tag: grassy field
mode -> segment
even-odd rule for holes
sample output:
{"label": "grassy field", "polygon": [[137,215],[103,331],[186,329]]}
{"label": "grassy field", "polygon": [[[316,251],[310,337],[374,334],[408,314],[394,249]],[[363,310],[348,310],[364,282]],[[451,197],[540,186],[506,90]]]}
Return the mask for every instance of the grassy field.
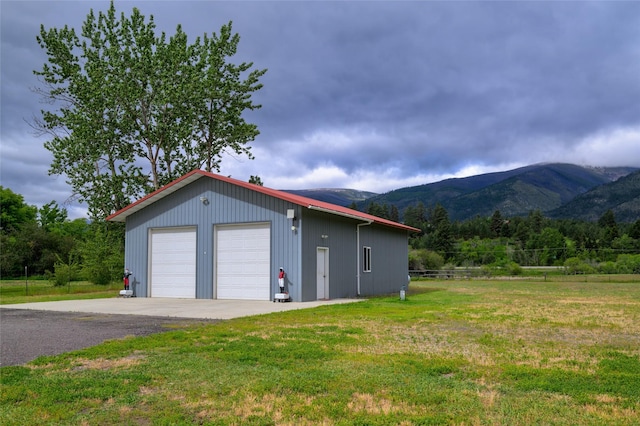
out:
{"label": "grassy field", "polygon": [[430,281],[413,282],[406,301],[397,297],[377,298],[355,304],[339,305],[245,318],[144,337],[110,341],[92,348],[52,357],[42,357],[27,365],[1,368],[0,423],[4,425],[68,424],[105,425],[198,424],[229,425],[640,425],[640,283],[636,277],[625,277],[556,282],[536,280]]}
{"label": "grassy field", "polygon": [[60,300],[105,298],[117,296],[122,287],[122,283],[113,283],[107,286],[101,285],[95,285],[88,282],[72,282],[65,286],[53,286],[48,280],[2,280],[0,283],[0,304],[6,304],[54,301]]}

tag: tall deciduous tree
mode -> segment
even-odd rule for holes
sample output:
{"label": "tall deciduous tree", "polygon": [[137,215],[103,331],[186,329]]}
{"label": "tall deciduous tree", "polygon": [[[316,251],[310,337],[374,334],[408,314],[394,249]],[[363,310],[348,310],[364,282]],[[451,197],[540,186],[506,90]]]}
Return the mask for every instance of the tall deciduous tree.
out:
{"label": "tall deciduous tree", "polygon": [[233,34],[231,22],[221,28],[220,35],[204,36],[191,45],[180,25],[173,36],[156,35],[153,15],[147,20],[135,7],[129,17],[122,13],[118,17],[113,1],[106,13],[89,12],[79,37],[75,30],[67,27],[47,30],[42,26],[37,41],[47,53],[49,61],[34,73],[42,78],[43,86],[37,90],[53,107],[42,111],[42,119],[33,123],[36,128],[53,137],[44,144],[54,155],[50,174],[64,174],[81,201],[86,201],[92,218],[100,219],[190,170],[204,166],[208,171],[218,170],[222,153],[251,156],[249,144],[259,133],[256,125],[246,122],[242,116],[245,111],[261,108],[251,100],[251,95],[262,87],[258,80],[267,70],[251,70],[253,63],[232,64],[228,61],[237,51],[240,36]]}
{"label": "tall deciduous tree", "polygon": [[7,233],[17,230],[28,224],[36,224],[37,207],[28,205],[24,201],[24,196],[14,193],[11,189],[0,186],[0,232]]}
{"label": "tall deciduous tree", "polygon": [[251,175],[249,180],[249,184],[250,183],[260,186],[263,186],[263,183],[261,179],[258,175]]}
{"label": "tall deciduous tree", "polygon": [[[195,116],[195,154],[202,160],[205,171],[219,170],[222,152],[239,155],[244,154],[253,159],[247,143],[254,140],[259,133],[257,126],[246,122],[241,115],[244,110],[252,110],[262,107],[251,102],[251,94],[262,88],[259,79],[267,69],[249,71],[254,63],[231,64],[228,59],[236,54],[240,36],[232,33],[232,22],[222,27],[219,35],[213,34],[212,38],[204,34],[201,45],[197,39],[196,44],[200,49],[196,52],[198,60],[197,67],[203,71],[203,77],[198,79],[195,86],[196,95],[191,99]],[[245,81],[240,78],[248,72]]]}
{"label": "tall deciduous tree", "polygon": [[59,206],[54,200],[42,206],[38,211],[38,220],[40,225],[45,231],[50,232],[55,231],[62,232],[62,228],[67,220],[67,210]]}

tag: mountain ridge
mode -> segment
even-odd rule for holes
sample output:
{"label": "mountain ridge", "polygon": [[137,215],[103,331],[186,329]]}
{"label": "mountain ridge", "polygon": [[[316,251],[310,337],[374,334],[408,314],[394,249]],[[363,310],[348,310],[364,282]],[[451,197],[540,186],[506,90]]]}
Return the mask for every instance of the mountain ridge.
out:
{"label": "mountain ridge", "polygon": [[355,203],[363,201],[379,194],[371,192],[344,188],[319,188],[315,189],[289,190],[284,190],[282,191],[297,195],[303,196],[321,201],[343,206],[349,206]]}
{"label": "mountain ridge", "polygon": [[[534,210],[539,210],[555,218],[595,220],[602,215],[597,212],[611,208],[619,221],[633,221],[640,218],[640,195],[635,199],[636,189],[640,192],[640,167],[602,167],[582,166],[566,163],[540,163],[505,171],[483,174],[461,178],[451,178],[427,184],[401,188],[380,194],[350,189],[329,188],[286,191],[343,206],[355,205],[360,210],[364,212],[371,203],[396,206],[401,213],[408,206],[421,202],[428,208],[440,204],[446,209],[451,220],[462,221],[478,216],[489,217],[498,209],[503,217],[523,216]],[[615,183],[623,178],[637,174],[637,178],[622,181],[623,189],[617,189]],[[603,193],[597,191],[594,200],[585,194],[604,186]],[[603,197],[605,201],[595,202]]]}
{"label": "mountain ridge", "polygon": [[572,218],[587,221],[596,221],[609,209],[613,211],[617,221],[624,222],[633,222],[640,219],[640,169],[609,183],[603,184],[575,197],[567,203],[547,213],[550,218]]}

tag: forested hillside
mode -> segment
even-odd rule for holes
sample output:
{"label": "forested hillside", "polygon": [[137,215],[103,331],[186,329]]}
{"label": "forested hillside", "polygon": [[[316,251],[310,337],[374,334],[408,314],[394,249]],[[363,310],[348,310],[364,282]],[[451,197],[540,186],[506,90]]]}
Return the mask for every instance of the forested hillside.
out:
{"label": "forested hillside", "polygon": [[355,202],[356,203],[369,199],[377,195],[377,194],[371,192],[354,190],[355,189],[336,189],[330,188],[328,189],[314,189],[292,190],[283,190],[286,192],[338,205],[343,206],[348,206]]}
{"label": "forested hillside", "polygon": [[[442,205],[449,213],[451,220],[464,221],[478,216],[487,217],[497,210],[505,217],[523,216],[532,211],[539,210],[546,213],[558,209],[580,195],[638,170],[632,167],[600,168],[585,167],[569,164],[539,164],[504,172],[487,174],[457,179],[449,179],[434,183],[413,187],[403,188],[370,198],[355,205],[358,210],[367,210],[372,205],[382,205],[395,206],[399,211],[402,220],[404,208],[421,203],[428,207],[433,207],[437,204]],[[630,200],[630,205],[620,210],[620,221],[628,222],[633,221],[633,193],[623,189],[608,203],[590,206],[586,202],[581,207],[589,210],[592,206],[595,210],[587,216],[573,216],[570,208],[553,217],[576,218],[591,217],[585,220],[596,220],[605,210],[616,207],[613,202],[620,204]],[[603,191],[612,191],[615,186],[607,186]]]}
{"label": "forested hillside", "polygon": [[588,221],[595,221],[608,210],[612,211],[618,221],[629,223],[640,218],[640,170],[608,184],[604,184],[576,197],[562,206],[547,213],[552,218],[570,218]]}
{"label": "forested hillside", "polygon": [[[565,266],[570,273],[586,273],[598,271],[607,273],[626,272],[640,273],[640,171],[630,168],[592,169],[569,165],[546,165],[529,167],[503,174],[450,180],[415,188],[407,188],[367,200],[365,211],[419,228],[421,232],[410,236],[411,253],[409,263],[411,269],[439,269],[443,267],[482,266],[513,269],[514,274],[520,266]],[[399,211],[393,203],[378,204],[375,200],[394,199],[401,205],[409,200],[401,197],[409,195],[416,197],[413,203]],[[426,195],[431,204],[423,203],[419,197]],[[553,218],[542,210],[552,210]],[[564,208],[553,210],[564,202]]]}

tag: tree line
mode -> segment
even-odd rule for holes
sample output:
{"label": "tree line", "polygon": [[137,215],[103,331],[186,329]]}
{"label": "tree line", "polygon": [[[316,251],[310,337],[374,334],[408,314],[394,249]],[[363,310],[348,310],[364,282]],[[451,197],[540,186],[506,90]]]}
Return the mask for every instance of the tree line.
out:
{"label": "tree line", "polygon": [[[572,272],[613,272],[640,273],[640,218],[633,223],[617,223],[614,213],[610,210],[603,214],[597,222],[591,222],[567,219],[549,219],[539,210],[532,211],[525,217],[504,217],[497,209],[491,217],[477,217],[464,221],[450,221],[447,210],[439,204],[428,208],[422,202],[406,207],[402,216],[404,224],[420,229],[418,233],[411,235],[409,241],[411,250],[410,269],[439,269],[445,266],[471,266],[492,265],[500,267],[535,266],[565,266]],[[397,207],[372,203],[367,206],[366,212],[398,222],[400,217]]]}
{"label": "tree line", "polygon": [[90,222],[85,219],[68,220],[67,210],[53,201],[39,208],[26,204],[22,195],[0,186],[0,275],[3,279],[30,276],[49,277],[56,285],[62,285],[74,280],[85,280],[98,284],[107,284],[121,277],[124,261],[124,225],[99,221]]}
{"label": "tree line", "polygon": [[[490,217],[478,217],[461,222],[450,222],[447,210],[439,204],[430,209],[419,203],[408,207],[403,212],[403,223],[421,230],[409,237],[410,253],[408,261],[410,269],[433,270],[458,266],[492,266],[510,268],[517,272],[517,266],[564,266],[571,272],[640,273],[640,219],[633,223],[617,223],[613,212],[607,211],[596,223],[573,220],[554,220],[547,218],[539,211],[532,211],[528,216],[505,218],[497,211]],[[39,208],[26,204],[22,195],[0,185],[0,278],[13,278],[31,276],[47,277],[60,286],[71,280],[85,280],[99,284],[105,284],[121,278],[124,265],[124,224],[82,219],[69,220],[66,210],[53,201]],[[392,220],[399,220],[398,208],[372,203],[367,207],[367,213]],[[252,176],[253,181],[260,181],[259,177]]]}

